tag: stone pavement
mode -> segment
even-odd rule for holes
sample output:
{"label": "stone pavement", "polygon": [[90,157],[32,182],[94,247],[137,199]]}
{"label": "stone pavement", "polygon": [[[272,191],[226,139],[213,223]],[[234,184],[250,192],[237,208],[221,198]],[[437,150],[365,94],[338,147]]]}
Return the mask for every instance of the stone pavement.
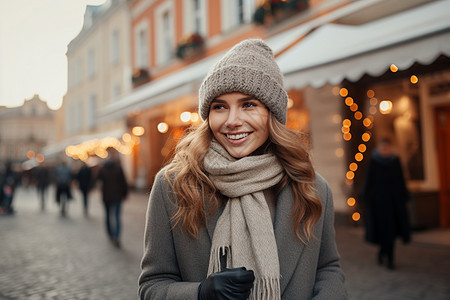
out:
{"label": "stone pavement", "polygon": [[[142,243],[147,195],[135,193],[130,195],[123,207],[122,247],[118,249],[113,247],[104,233],[103,210],[98,191],[92,192],[90,200],[91,212],[88,218],[83,217],[81,196],[76,190],[74,194],[75,199],[69,204],[67,218],[61,218],[54,200],[54,190],[49,191],[46,211],[41,212],[35,189],[20,188],[14,199],[17,212],[14,216],[0,216],[0,299],[136,299],[139,264],[142,253]],[[389,299],[450,299],[450,230],[437,230],[414,234],[412,243],[408,245],[397,244],[397,268],[393,272],[375,263],[377,248],[363,242],[363,233],[360,227],[338,225],[337,230],[337,244],[342,257],[342,265],[347,277],[346,285],[351,299],[372,299],[376,300]]]}

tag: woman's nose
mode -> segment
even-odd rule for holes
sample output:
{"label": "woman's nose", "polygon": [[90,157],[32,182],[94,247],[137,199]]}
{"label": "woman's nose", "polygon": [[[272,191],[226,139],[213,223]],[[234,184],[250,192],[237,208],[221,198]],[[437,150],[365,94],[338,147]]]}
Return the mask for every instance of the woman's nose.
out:
{"label": "woman's nose", "polygon": [[225,123],[225,126],[233,128],[234,127],[241,126],[242,124],[241,114],[239,110],[240,109],[236,109],[232,108],[233,109],[230,109],[227,119]]}

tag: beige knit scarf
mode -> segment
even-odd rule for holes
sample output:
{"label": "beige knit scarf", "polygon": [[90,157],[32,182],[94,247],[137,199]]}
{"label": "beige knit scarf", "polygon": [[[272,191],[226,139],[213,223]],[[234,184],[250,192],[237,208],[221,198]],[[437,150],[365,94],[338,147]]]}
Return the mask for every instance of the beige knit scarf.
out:
{"label": "beige knit scarf", "polygon": [[205,157],[204,164],[209,177],[220,192],[229,198],[222,214],[218,220],[213,237],[208,274],[221,271],[220,258],[222,252],[227,251],[227,268],[245,267],[254,271],[256,279],[249,299],[280,299],[280,275],[277,248],[270,212],[264,196],[263,191],[277,184],[283,176],[283,169],[276,157],[272,154],[266,154],[255,156],[249,156],[238,159],[233,158],[214,138],[209,150]]}

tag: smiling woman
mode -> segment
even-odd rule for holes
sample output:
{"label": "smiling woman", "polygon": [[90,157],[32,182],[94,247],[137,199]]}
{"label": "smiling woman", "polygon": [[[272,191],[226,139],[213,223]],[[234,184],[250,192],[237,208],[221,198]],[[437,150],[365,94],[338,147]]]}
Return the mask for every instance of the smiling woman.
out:
{"label": "smiling woman", "polygon": [[302,133],[286,127],[288,98],[283,86],[283,78],[271,50],[263,40],[251,39],[237,44],[210,70],[199,89],[199,112],[204,122],[181,140],[169,165],[158,173],[151,191],[146,218],[145,248],[141,266],[142,270],[139,280],[139,293],[142,299],[312,299],[347,299],[343,273],[340,267],[333,226],[333,203],[330,189],[325,180],[314,171]]}
{"label": "smiling woman", "polygon": [[221,96],[212,101],[209,117],[209,125],[214,136],[223,147],[235,158],[240,158],[251,154],[265,143],[269,136],[268,125],[268,119],[269,111],[264,104],[250,96],[240,93],[229,93]]}

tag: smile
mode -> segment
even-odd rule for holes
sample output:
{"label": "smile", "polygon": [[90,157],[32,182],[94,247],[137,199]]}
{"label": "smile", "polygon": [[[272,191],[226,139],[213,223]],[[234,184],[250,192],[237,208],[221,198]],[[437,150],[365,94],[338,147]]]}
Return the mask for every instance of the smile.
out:
{"label": "smile", "polygon": [[236,135],[230,134],[226,134],[226,136],[228,139],[235,140],[239,140],[244,138],[248,136],[250,134],[248,133],[242,133],[240,134],[234,134]]}

